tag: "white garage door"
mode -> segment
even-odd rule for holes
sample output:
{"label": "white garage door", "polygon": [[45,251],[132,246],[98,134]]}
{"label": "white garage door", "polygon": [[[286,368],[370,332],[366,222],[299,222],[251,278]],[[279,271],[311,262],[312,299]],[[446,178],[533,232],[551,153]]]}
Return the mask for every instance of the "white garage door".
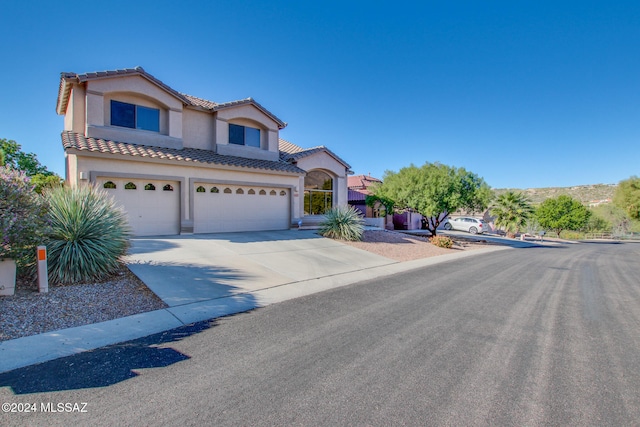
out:
{"label": "white garage door", "polygon": [[172,235],[179,234],[180,224],[179,183],[174,181],[168,181],[114,178],[97,178],[98,185],[114,197],[117,203],[123,207],[127,213],[129,223],[133,230],[133,234],[137,236],[166,235]]}
{"label": "white garage door", "polygon": [[249,186],[234,186],[219,184],[196,184],[194,194],[194,233],[203,233],[272,230],[290,229],[290,189]]}

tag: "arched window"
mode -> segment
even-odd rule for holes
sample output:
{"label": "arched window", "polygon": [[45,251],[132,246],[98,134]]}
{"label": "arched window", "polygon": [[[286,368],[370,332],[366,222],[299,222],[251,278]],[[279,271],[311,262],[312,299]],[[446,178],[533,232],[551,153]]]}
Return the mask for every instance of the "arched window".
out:
{"label": "arched window", "polygon": [[248,194],[253,195],[255,195],[255,190],[251,189],[249,189]]}
{"label": "arched window", "polygon": [[163,187],[163,191],[173,191],[173,186],[169,185],[171,184],[167,184]]}
{"label": "arched window", "polygon": [[280,196],[286,196],[286,191],[282,190],[281,192],[280,190]]}
{"label": "arched window", "polygon": [[133,190],[137,189],[137,187],[134,183],[130,182],[128,182],[125,186],[124,188],[127,190]]}
{"label": "arched window", "polygon": [[271,190],[270,193],[271,196],[275,196],[277,194],[275,190]]}
{"label": "arched window", "polygon": [[236,194],[244,194],[244,190],[242,188],[238,188],[236,191]]}
{"label": "arched window", "polygon": [[151,183],[149,183],[145,185],[144,189],[146,190],[155,191],[156,189],[156,187]]}
{"label": "arched window", "polygon": [[266,191],[263,189],[262,188],[259,192],[259,195],[266,195]]}
{"label": "arched window", "polygon": [[111,181],[108,181],[104,183],[103,188],[108,189],[116,189],[116,184]]}
{"label": "arched window", "polygon": [[224,193],[227,194],[231,194],[232,192],[233,191],[229,188],[225,188]]}
{"label": "arched window", "polygon": [[333,180],[331,176],[325,172],[318,170],[311,170],[305,177],[304,202],[304,211],[305,215],[321,215],[333,207]]}
{"label": "arched window", "polygon": [[219,189],[218,188],[214,186],[214,187],[211,188],[210,192],[213,193],[219,193]]}
{"label": "arched window", "polygon": [[205,193],[206,191],[204,187],[203,186],[199,186],[198,188],[197,186],[196,192],[201,193]]}

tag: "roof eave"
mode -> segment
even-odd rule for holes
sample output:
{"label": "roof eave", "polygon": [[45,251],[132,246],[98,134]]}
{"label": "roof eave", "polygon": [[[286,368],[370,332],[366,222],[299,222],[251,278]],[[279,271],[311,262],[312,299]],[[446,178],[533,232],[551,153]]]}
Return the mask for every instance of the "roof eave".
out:
{"label": "roof eave", "polygon": [[76,75],[72,73],[65,73],[61,73],[61,77],[57,100],[56,109],[56,113],[59,115],[65,114],[67,108],[69,97],[73,84],[78,80]]}
{"label": "roof eave", "polygon": [[68,72],[61,73],[61,82],[56,109],[57,112],[60,116],[66,112],[70,92],[74,83],[84,83],[91,80],[98,80],[128,76],[138,75],[173,96],[185,105],[192,105],[187,98],[177,91],[145,71],[142,67],[136,67],[131,69],[123,69],[101,72],[79,74]]}
{"label": "roof eave", "polygon": [[228,102],[219,104],[212,108],[212,111],[218,111],[245,105],[252,105],[273,120],[277,124],[279,129],[284,129],[287,125],[287,123],[281,120],[276,116],[252,98],[247,98],[242,100]]}

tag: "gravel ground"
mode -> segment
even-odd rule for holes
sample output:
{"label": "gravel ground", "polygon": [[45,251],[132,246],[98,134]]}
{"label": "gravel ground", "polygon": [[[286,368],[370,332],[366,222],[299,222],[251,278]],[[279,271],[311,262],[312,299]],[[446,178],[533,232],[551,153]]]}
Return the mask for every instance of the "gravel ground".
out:
{"label": "gravel ground", "polygon": [[97,283],[57,286],[49,286],[49,293],[39,294],[36,283],[17,281],[15,295],[0,297],[0,341],[67,328],[100,322],[126,316],[167,307],[152,291],[124,266],[123,269],[107,280]]}
{"label": "gravel ground", "polygon": [[[0,341],[104,321],[144,312],[165,308],[165,304],[125,267],[111,278],[104,282],[63,286],[50,286],[48,294],[37,293],[37,284],[20,281],[17,283],[15,296],[0,297]],[[481,247],[483,244],[455,237],[455,246],[451,249],[439,248],[429,243],[427,238],[389,231],[366,230],[362,242],[343,242],[348,245],[378,254],[397,261],[406,261]]]}

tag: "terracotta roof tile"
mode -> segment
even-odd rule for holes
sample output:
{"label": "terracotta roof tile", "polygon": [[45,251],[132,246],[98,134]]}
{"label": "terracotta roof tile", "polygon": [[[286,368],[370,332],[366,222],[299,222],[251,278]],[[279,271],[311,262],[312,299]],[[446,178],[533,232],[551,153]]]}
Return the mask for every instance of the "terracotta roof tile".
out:
{"label": "terracotta roof tile", "polygon": [[211,110],[216,106],[218,105],[217,103],[200,98],[191,95],[183,94],[182,95],[190,101],[191,105],[201,107],[206,109]]}
{"label": "terracotta roof tile", "polygon": [[362,190],[367,188],[373,184],[378,183],[383,183],[380,179],[373,177],[369,175],[357,175],[348,177],[347,186],[352,189],[360,189]]}
{"label": "terracotta roof tile", "polygon": [[283,160],[295,162],[300,159],[321,152],[326,152],[348,168],[349,170],[351,166],[325,146],[320,146],[304,149],[281,139],[280,141],[280,156]]}
{"label": "terracotta roof tile", "polygon": [[120,69],[79,74],[68,72],[61,73],[61,77],[57,101],[56,110],[58,114],[64,114],[73,82],[82,83],[94,79],[131,75],[139,75],[159,86],[179,99],[186,105],[202,108],[213,112],[223,109],[241,105],[249,104],[253,105],[264,113],[277,123],[280,130],[288,125],[253,99],[249,98],[222,103],[217,103],[190,95],[180,93],[145,71],[143,68],[139,67],[132,68]]}
{"label": "terracotta roof tile", "polygon": [[65,149],[113,154],[114,155],[125,155],[134,157],[166,159],[181,162],[187,162],[202,163],[276,171],[303,175],[307,172],[286,161],[272,161],[231,156],[220,155],[208,150],[188,148],[176,149],[142,145],[86,137],[77,133],[66,131],[62,133],[62,142]]}

